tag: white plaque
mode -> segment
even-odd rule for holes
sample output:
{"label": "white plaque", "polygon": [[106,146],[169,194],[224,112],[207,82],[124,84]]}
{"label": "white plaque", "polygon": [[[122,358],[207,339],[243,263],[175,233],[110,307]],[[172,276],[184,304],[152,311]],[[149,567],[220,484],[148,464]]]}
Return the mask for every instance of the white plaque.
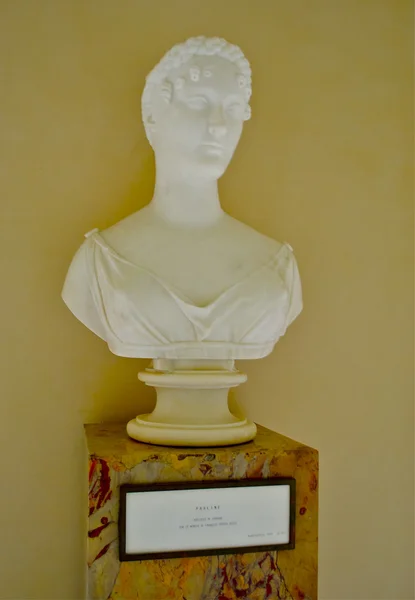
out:
{"label": "white plaque", "polygon": [[121,486],[120,519],[120,560],[140,560],[157,557],[168,557],[180,555],[196,555],[250,551],[262,549],[294,548],[295,486],[295,479],[275,479],[231,482],[218,482],[144,486],[132,485]]}

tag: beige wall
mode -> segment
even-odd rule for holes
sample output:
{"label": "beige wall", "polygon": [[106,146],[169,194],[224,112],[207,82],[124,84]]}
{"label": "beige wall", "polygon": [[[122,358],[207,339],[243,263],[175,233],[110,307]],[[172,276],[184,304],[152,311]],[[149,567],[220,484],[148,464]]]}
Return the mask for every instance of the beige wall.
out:
{"label": "beige wall", "polygon": [[140,121],[139,99],[144,77],[164,50],[193,34],[221,35],[240,44],[253,64],[254,77],[253,115],[231,168],[221,185],[224,209],[259,230],[294,245],[303,278],[305,311],[268,359],[243,364],[250,377],[239,396],[251,416],[261,423],[321,449],[321,599],[413,599],[413,494],[412,141],[412,2],[404,0],[124,0],[1,0],[0,7],[0,137],[2,312],[0,435],[1,445],[1,529],[0,598],[81,599],[83,587],[84,541],[83,422],[126,418],[151,405],[151,395],[135,380],[139,362],[112,356],[104,344],[75,320],[58,297],[67,266],[84,233],[96,226],[103,228],[149,202],[153,178],[153,164]]}

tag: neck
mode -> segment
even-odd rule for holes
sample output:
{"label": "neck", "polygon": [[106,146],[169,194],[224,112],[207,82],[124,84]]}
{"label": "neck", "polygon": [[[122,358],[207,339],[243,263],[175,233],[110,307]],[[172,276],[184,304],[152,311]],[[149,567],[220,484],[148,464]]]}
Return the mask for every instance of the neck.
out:
{"label": "neck", "polygon": [[219,199],[217,181],[199,181],[179,180],[172,177],[166,178],[157,173],[155,188],[151,205],[162,218],[175,225],[200,227],[212,225],[224,215]]}

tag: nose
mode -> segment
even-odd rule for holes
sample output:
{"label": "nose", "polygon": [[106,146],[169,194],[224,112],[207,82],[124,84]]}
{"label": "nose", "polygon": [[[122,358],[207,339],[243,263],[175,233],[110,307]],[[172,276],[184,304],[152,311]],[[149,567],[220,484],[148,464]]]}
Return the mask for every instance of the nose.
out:
{"label": "nose", "polygon": [[218,138],[218,139],[223,137],[226,133],[227,129],[226,130],[226,125],[217,123],[211,123],[208,128],[209,132],[213,137]]}
{"label": "nose", "polygon": [[223,117],[222,111],[216,109],[211,116],[208,127],[209,134],[218,139],[224,137],[227,131],[226,123]]}

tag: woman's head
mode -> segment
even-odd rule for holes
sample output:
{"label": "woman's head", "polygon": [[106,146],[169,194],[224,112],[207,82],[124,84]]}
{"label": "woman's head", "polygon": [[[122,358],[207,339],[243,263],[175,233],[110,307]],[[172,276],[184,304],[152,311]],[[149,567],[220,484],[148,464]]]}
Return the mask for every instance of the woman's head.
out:
{"label": "woman's head", "polygon": [[168,162],[178,176],[189,176],[199,178],[216,179],[222,175],[230,161],[240,138],[244,121],[250,118],[249,100],[252,94],[250,65],[239,48],[222,39],[197,37],[175,46],[169,51],[147,77],[142,99],[142,114],[147,136],[155,152],[158,165]]}

